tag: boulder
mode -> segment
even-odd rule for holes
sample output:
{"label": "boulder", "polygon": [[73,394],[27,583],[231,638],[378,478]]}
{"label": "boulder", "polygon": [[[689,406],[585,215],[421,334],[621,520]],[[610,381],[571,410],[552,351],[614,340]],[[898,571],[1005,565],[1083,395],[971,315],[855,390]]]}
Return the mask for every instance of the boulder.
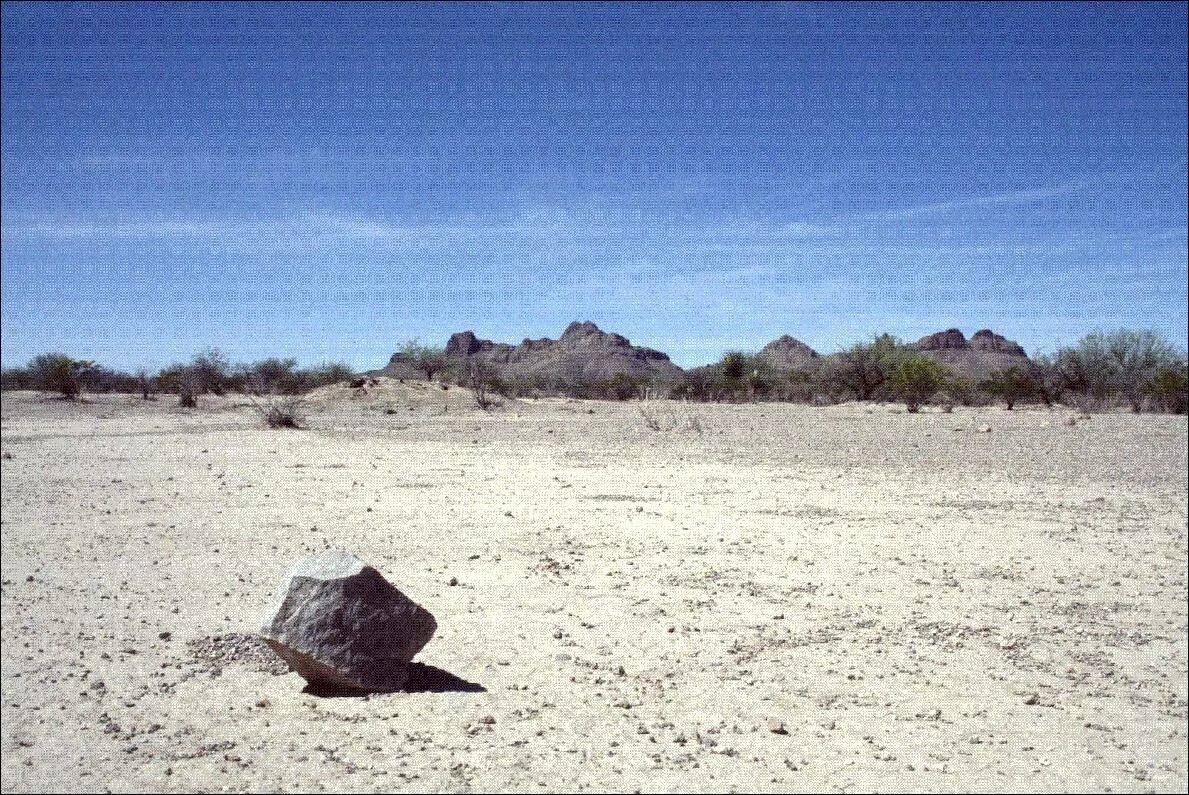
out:
{"label": "boulder", "polygon": [[377,692],[400,690],[408,676],[408,664],[433,636],[437,626],[433,616],[394,587],[378,571],[347,551],[335,550],[302,559],[285,575],[267,612],[260,633],[264,641],[300,675],[314,686]]}

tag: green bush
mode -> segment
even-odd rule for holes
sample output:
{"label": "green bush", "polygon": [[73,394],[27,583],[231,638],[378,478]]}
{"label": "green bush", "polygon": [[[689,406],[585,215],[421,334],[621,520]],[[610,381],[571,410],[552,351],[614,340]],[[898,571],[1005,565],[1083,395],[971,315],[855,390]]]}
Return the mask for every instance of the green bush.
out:
{"label": "green bush", "polygon": [[1170,343],[1154,331],[1121,329],[1110,333],[1096,332],[1082,337],[1075,346],[1061,349],[1055,357],[1066,389],[1092,398],[1100,404],[1109,405],[1112,398],[1123,398],[1135,412],[1140,412],[1150,396],[1150,385],[1161,370],[1177,372],[1184,360]]}
{"label": "green bush", "polygon": [[94,361],[77,360],[65,354],[59,353],[47,353],[35,357],[27,367],[35,387],[42,390],[60,393],[63,398],[72,400],[78,397],[82,390],[81,377],[95,367]]}
{"label": "green bush", "polygon": [[1181,361],[1180,365],[1162,366],[1146,384],[1145,390],[1154,403],[1154,407],[1158,410],[1172,413],[1183,414],[1189,412],[1189,375],[1187,375],[1185,363]]}
{"label": "green bush", "polygon": [[1032,376],[1021,367],[1014,365],[1005,369],[992,373],[989,378],[980,385],[984,392],[992,396],[1004,400],[1007,410],[1012,410],[1016,402],[1033,397],[1037,391],[1036,383]]}
{"label": "green bush", "polygon": [[973,380],[958,375],[950,378],[944,386],[945,395],[952,403],[968,407],[988,405],[988,397]]}
{"label": "green bush", "polygon": [[832,382],[833,391],[837,394],[849,393],[859,400],[869,400],[886,396],[885,384],[903,359],[912,355],[896,337],[886,333],[874,337],[871,342],[856,344],[829,361],[825,377]]}
{"label": "green bush", "polygon": [[445,354],[445,348],[423,345],[415,338],[405,343],[401,350],[401,352],[415,369],[420,370],[425,376],[427,380],[432,380],[436,374],[447,372],[451,367],[452,362]]}
{"label": "green bush", "polygon": [[648,384],[648,380],[620,372],[598,383],[596,388],[599,396],[605,399],[622,401],[640,397]]}
{"label": "green bush", "polygon": [[921,355],[909,354],[901,357],[886,379],[890,392],[904,402],[908,411],[912,413],[918,412],[921,406],[936,394],[946,382],[950,374],[949,369],[930,358]]}

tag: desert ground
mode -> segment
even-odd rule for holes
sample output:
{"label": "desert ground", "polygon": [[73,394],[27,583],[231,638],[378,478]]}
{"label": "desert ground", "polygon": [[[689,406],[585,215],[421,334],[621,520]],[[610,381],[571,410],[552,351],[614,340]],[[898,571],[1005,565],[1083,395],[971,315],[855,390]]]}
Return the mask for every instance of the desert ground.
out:
{"label": "desert ground", "polygon": [[[838,406],[650,404],[663,429],[647,429],[638,404],[564,400],[511,401],[484,413],[462,389],[390,382],[366,392],[331,387],[309,398],[305,430],[269,430],[245,398],[206,398],[196,411],[132,396],[91,396],[77,405],[30,392],[2,395],[2,781],[4,791],[612,790],[617,791],[960,790],[1184,791],[1187,785],[1187,418],[992,406],[907,414],[899,406],[851,403]],[[271,592],[294,561],[330,546],[353,550],[435,615],[439,626],[406,693],[328,698],[311,692],[254,638]]]}

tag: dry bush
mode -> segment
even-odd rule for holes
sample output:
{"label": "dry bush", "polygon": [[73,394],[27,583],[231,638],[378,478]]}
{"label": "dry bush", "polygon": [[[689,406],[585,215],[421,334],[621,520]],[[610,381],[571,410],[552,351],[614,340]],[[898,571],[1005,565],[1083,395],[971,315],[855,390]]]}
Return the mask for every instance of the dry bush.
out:
{"label": "dry bush", "polygon": [[300,429],[305,421],[303,410],[303,401],[297,396],[272,395],[267,397],[263,401],[253,404],[268,427],[273,429],[284,428]]}
{"label": "dry bush", "polygon": [[638,408],[644,424],[647,429],[658,432],[671,431],[703,433],[704,429],[699,415],[691,411],[686,404],[675,404],[670,401],[652,400],[644,400],[639,403]]}

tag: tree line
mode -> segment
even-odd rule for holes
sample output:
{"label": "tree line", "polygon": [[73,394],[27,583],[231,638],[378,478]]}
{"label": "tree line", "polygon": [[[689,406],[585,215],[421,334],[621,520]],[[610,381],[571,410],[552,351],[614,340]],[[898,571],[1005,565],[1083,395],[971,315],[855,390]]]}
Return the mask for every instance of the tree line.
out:
{"label": "tree line", "polygon": [[[889,334],[881,334],[830,356],[810,360],[800,368],[779,371],[760,355],[731,350],[716,364],[687,371],[675,379],[659,381],[619,373],[604,379],[587,379],[579,372],[561,372],[527,378],[510,375],[481,360],[455,361],[440,348],[411,341],[402,348],[403,360],[428,380],[449,380],[472,389],[480,405],[486,407],[488,392],[511,397],[551,395],[614,400],[659,396],[698,401],[732,402],[777,401],[828,404],[850,400],[901,401],[911,413],[930,403],[946,407],[1002,403],[1009,410],[1022,403],[1069,404],[1087,411],[1126,406],[1133,410],[1184,413],[1188,410],[1186,358],[1174,345],[1151,330],[1122,330],[1087,334],[1075,344],[998,371],[975,383]],[[230,393],[296,395],[327,384],[359,381],[348,366],[337,362],[299,369],[294,358],[270,358],[251,363],[232,363],[217,349],[208,349],[184,364],[174,364],[155,372],[126,373],[56,352],[36,356],[26,367],[3,370],[2,389],[41,389],[72,399],[84,391],[138,393],[147,401],[162,392],[178,395],[180,404],[192,406],[199,395]]]}
{"label": "tree line", "polygon": [[758,355],[730,351],[717,364],[685,374],[669,392],[672,396],[698,400],[776,400],[813,403],[834,403],[846,400],[902,401],[911,413],[930,403],[942,406],[1003,404],[1010,410],[1020,403],[1069,404],[1090,411],[1126,405],[1136,412],[1149,411],[1184,413],[1188,410],[1186,357],[1154,331],[1122,329],[1111,333],[1094,332],[1051,355],[1042,355],[994,372],[981,381],[970,380],[889,334],[882,334],[830,356],[812,360],[804,367],[780,372]]}
{"label": "tree line", "polygon": [[73,399],[84,393],[119,393],[140,394],[144,400],[154,400],[159,393],[178,395],[181,405],[194,406],[198,396],[206,394],[222,395],[227,393],[297,395],[317,387],[353,378],[353,371],[346,364],[333,362],[300,369],[295,358],[268,358],[253,362],[232,363],[218,348],[198,352],[189,362],[172,364],[154,372],[142,369],[134,373],[113,369],[89,360],[76,359],[64,353],[47,353],[36,356],[24,367],[5,369],[0,375],[0,389],[30,389],[54,392],[66,399]]}

